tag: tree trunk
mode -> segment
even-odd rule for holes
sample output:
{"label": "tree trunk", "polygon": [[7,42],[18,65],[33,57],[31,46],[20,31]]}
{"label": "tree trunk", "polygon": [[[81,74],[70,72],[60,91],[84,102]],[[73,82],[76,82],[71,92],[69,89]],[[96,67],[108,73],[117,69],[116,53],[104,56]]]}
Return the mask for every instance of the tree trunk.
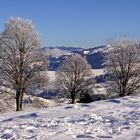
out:
{"label": "tree trunk", "polygon": [[119,97],[120,95],[120,97],[124,97],[124,93],[120,93]]}
{"label": "tree trunk", "polygon": [[70,103],[74,104],[75,102],[75,98],[72,98],[72,102]]}
{"label": "tree trunk", "polygon": [[72,99],[71,103],[74,104],[75,102],[75,96],[76,98],[75,93],[73,90],[71,93],[71,99]]}
{"label": "tree trunk", "polygon": [[123,84],[120,92],[120,97],[124,97],[126,94],[126,86],[124,85]]}
{"label": "tree trunk", "polygon": [[22,109],[22,105],[23,95],[23,91],[17,91],[16,94],[16,111],[21,111]]}
{"label": "tree trunk", "polygon": [[24,94],[22,90],[20,98],[20,110],[23,110],[22,104],[23,98],[23,94]]}
{"label": "tree trunk", "polygon": [[16,94],[16,111],[20,111],[20,91],[17,91]]}

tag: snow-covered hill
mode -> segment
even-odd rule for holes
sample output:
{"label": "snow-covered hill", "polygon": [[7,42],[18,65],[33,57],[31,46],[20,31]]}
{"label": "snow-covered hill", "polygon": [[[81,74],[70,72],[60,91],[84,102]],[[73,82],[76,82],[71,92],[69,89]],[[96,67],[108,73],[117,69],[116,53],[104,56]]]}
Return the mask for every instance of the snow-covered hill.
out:
{"label": "snow-covered hill", "polygon": [[[48,71],[49,82],[48,83],[46,88],[47,88],[46,92],[42,90],[38,90],[34,91],[34,95],[37,95],[33,96],[25,94],[23,101],[23,105],[24,109],[31,108],[43,108],[53,106],[57,105],[56,104],[54,100],[56,98],[57,94],[56,87],[56,82],[55,84],[56,78],[55,71]],[[15,108],[16,104],[15,96],[15,91],[10,89],[3,86],[0,86],[0,113],[4,113],[10,111],[14,111],[16,107]],[[96,70],[92,70],[94,76],[104,75],[102,74],[104,73],[103,69],[94,69]],[[105,88],[100,85],[97,84],[96,93],[106,93],[105,90]],[[43,99],[44,98],[48,99],[54,99],[52,100],[47,100]],[[39,96],[40,97],[36,97],[37,96]],[[39,98],[41,97],[44,97],[42,98]]]}
{"label": "snow-covered hill", "polygon": [[67,58],[71,55],[75,53],[80,54],[85,57],[86,57],[87,60],[92,67],[92,68],[96,69],[100,69],[104,67],[103,65],[105,60],[104,61],[104,56],[105,54],[108,50],[109,46],[108,46],[102,45],[104,46],[92,47],[94,48],[89,48],[83,49],[85,48],[68,47],[63,46],[61,47],[55,46],[57,47],[45,47],[40,50],[46,51],[49,55],[49,70],[53,70],[53,71],[58,69],[59,65]]}
{"label": "snow-covered hill", "polygon": [[[48,99],[56,99],[57,93],[58,95],[58,90],[56,84],[56,71],[48,71],[49,82],[48,82],[47,86],[47,90],[41,93],[39,91],[38,96]],[[97,83],[95,85],[93,96],[94,99],[92,100],[96,100],[100,99],[99,93],[100,95],[104,95],[106,94],[106,90],[105,83],[102,83],[102,79],[100,77],[104,75],[105,74],[104,69],[92,69],[92,72],[95,77],[97,81]],[[98,80],[99,78],[100,80],[100,81]]]}
{"label": "snow-covered hill", "polygon": [[136,97],[131,95],[130,97],[126,97],[118,99],[113,99],[95,102],[88,104],[77,104],[73,105],[69,104],[64,104],[60,106],[56,107],[51,107],[46,109],[42,109],[31,111],[27,111],[8,113],[4,114],[0,116],[0,139],[7,139],[12,140],[16,139],[23,140],[27,139],[34,140],[107,140],[111,139],[118,140],[140,140],[140,96]]}
{"label": "snow-covered hill", "polygon": [[[15,91],[10,89],[11,88],[8,88],[0,86],[0,116],[1,114],[1,113],[12,112],[10,111],[15,111],[16,107],[16,98],[15,100],[16,96]],[[50,100],[44,99],[43,98],[30,95],[24,94],[23,103],[23,107],[26,111],[29,107],[29,109],[34,108],[44,108],[52,106],[55,106],[56,104],[54,100]]]}

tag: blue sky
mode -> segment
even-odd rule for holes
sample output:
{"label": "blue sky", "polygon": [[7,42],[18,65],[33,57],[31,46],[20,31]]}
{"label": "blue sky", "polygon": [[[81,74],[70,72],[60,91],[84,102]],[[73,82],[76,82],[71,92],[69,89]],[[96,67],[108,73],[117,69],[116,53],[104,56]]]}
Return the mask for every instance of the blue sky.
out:
{"label": "blue sky", "polygon": [[32,20],[40,34],[42,42],[42,46],[60,46],[65,45],[63,46],[84,47],[92,47],[100,45],[106,44],[112,40],[117,39],[123,37],[129,37],[139,39],[140,37],[140,0],[0,0],[0,31],[3,31],[4,27],[4,24],[9,17],[14,16],[18,16]]}

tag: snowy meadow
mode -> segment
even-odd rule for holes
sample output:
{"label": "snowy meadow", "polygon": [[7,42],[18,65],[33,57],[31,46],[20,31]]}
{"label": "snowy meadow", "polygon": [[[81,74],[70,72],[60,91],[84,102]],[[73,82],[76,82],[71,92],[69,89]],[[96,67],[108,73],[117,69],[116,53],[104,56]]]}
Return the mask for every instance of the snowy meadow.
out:
{"label": "snowy meadow", "polygon": [[61,140],[59,139],[66,140],[107,140],[111,139],[118,140],[140,140],[140,97],[130,96],[131,97],[126,97],[101,101],[95,102],[88,104],[82,104],[78,103],[73,105],[69,104],[64,104],[60,106],[56,107],[52,107],[45,109],[37,109],[25,111],[17,112],[13,112],[0,115],[0,138],[1,140],[5,139],[14,140],[20,139],[21,140],[29,139],[34,140]]}

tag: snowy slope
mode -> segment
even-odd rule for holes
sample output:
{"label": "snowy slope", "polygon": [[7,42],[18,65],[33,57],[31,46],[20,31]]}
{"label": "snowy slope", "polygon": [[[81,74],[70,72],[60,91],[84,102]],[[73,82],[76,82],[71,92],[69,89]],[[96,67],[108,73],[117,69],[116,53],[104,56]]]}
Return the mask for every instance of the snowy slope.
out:
{"label": "snowy slope", "polygon": [[86,57],[86,58],[88,62],[92,67],[92,68],[97,69],[104,68],[104,65],[105,57],[104,57],[106,53],[110,47],[111,46],[107,46],[103,45],[101,46],[90,48],[85,48],[87,49],[82,48],[68,47],[56,47],[58,46],[54,47],[45,47],[40,50],[46,51],[47,51],[47,52],[50,57],[49,56],[49,61],[50,63],[48,69],[50,70],[54,70],[52,71],[58,70],[58,68],[63,61],[71,55],[75,53],[79,54]]}
{"label": "snowy slope", "polygon": [[18,139],[22,140],[26,139],[35,140],[107,140],[111,139],[118,140],[140,140],[140,96],[136,97],[132,96],[130,97],[126,97],[119,99],[110,99],[112,100],[94,102],[90,104],[77,104],[73,105],[69,104],[64,104],[60,106],[56,107],[52,107],[47,109],[42,109],[31,111],[16,112],[4,114],[0,116],[0,139],[8,139],[13,140]]}
{"label": "snowy slope", "polygon": [[[0,116],[1,114],[1,113],[12,112],[10,111],[15,111],[16,107],[16,102],[15,95],[16,97],[15,91],[10,89],[11,88],[6,88],[2,86],[0,86]],[[24,94],[23,103],[23,107],[24,109],[37,108],[44,108],[52,106],[55,106],[56,104],[54,100],[50,100],[44,99],[43,98],[30,95]]]}
{"label": "snowy slope", "polygon": [[[48,87],[54,88],[55,87],[56,75],[56,71],[48,71],[49,82],[48,83]],[[104,75],[104,69],[92,69],[92,72],[95,77],[97,76]]]}
{"label": "snowy slope", "polygon": [[[50,82],[54,82],[56,79],[56,74],[55,76],[56,72],[54,71],[48,71],[48,75]],[[97,76],[105,74],[104,73],[104,69],[92,69],[92,72],[94,76]]]}

